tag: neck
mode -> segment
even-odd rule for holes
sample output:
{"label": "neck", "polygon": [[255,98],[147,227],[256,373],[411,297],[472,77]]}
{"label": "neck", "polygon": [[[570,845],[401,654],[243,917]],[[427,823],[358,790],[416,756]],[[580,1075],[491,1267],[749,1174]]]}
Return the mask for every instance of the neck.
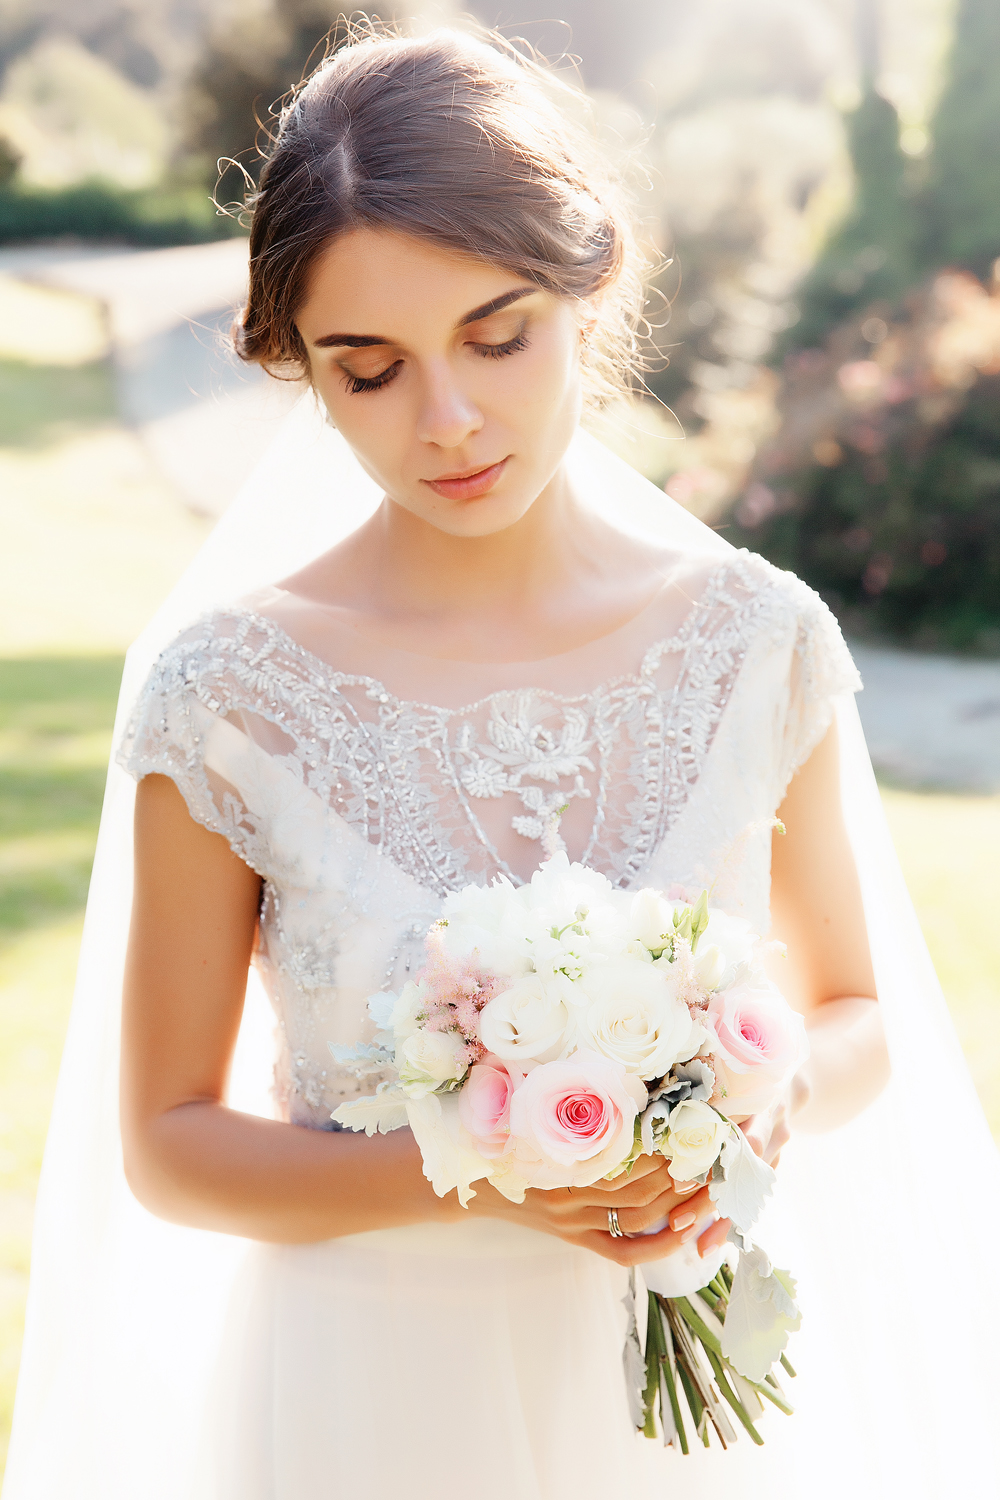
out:
{"label": "neck", "polygon": [[568,583],[597,567],[600,548],[595,534],[604,527],[576,501],[562,467],[522,518],[503,531],[475,537],[449,535],[387,498],[368,526],[372,566],[369,577],[378,580],[375,589],[379,607],[389,614],[458,619],[471,613],[481,618],[495,610],[535,612],[541,600],[557,598]]}

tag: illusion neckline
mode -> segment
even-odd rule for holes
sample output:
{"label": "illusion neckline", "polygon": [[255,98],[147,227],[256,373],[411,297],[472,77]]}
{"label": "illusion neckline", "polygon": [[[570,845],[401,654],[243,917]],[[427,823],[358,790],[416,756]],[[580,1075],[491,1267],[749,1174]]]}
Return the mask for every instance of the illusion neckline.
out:
{"label": "illusion neckline", "polygon": [[[508,661],[477,661],[464,657],[445,657],[382,642],[373,642],[373,649],[391,657],[458,669],[504,672],[535,672],[551,663],[567,663],[610,645],[638,628],[660,603],[669,590],[677,586],[683,570],[680,564],[663,581],[657,590],[636,613],[611,630],[564,651],[553,651],[548,655]],[[279,621],[255,604],[239,602],[227,607],[234,612],[252,616],[276,632],[300,654],[338,676],[356,681],[370,681],[382,687],[382,679],[365,672],[352,672],[336,666],[329,658],[308,646]],[[687,562],[713,564],[705,572],[699,593],[670,632],[652,641],[642,654],[669,640],[681,639],[718,577],[727,571],[746,550],[734,548],[730,558],[712,558],[711,552],[688,556]],[[586,693],[574,693],[569,696],[581,699],[600,692],[610,681]],[[497,694],[484,692],[476,702],[485,702]],[[613,678],[615,682],[637,673],[623,672]],[[268,584],[268,588],[286,595],[289,590]],[[395,693],[389,693],[398,702],[406,702]],[[499,688],[502,694],[512,688]],[[364,644],[364,637],[357,637]]]}
{"label": "illusion neckline", "polygon": [[[367,673],[346,671],[337,667],[293,637],[287,629],[272,618],[247,604],[232,604],[210,611],[212,615],[253,621],[294,656],[332,682],[338,693],[343,686],[362,685],[386,703],[391,702],[398,710],[409,709],[451,718],[468,716],[483,706],[517,691],[543,694],[549,701],[570,705],[591,702],[629,683],[641,684],[649,657],[673,650],[681,651],[688,645],[692,624],[719,578],[730,572],[745,549],[734,549],[733,556],[718,562],[707,575],[700,594],[678,624],[673,634],[658,636],[643,649],[634,668],[605,678],[592,687],[580,692],[568,694],[537,685],[517,684],[497,688],[455,706],[448,706],[416,698],[408,698],[393,692],[381,678]],[[523,663],[467,663],[463,665],[488,666],[509,671],[519,667],[529,668],[568,658],[622,634],[643,618],[662,595],[662,589],[633,619],[614,631],[570,652]],[[422,657],[399,648],[399,654],[439,662],[449,659]]]}

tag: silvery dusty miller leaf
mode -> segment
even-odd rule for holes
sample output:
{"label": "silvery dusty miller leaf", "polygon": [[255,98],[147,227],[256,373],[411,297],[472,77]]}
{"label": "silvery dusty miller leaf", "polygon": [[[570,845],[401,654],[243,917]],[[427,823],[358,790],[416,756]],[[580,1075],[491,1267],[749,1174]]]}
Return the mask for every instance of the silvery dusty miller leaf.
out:
{"label": "silvery dusty miller leaf", "polygon": [[384,1031],[389,1028],[391,1015],[398,997],[392,992],[380,992],[369,997],[367,1005],[370,1016],[378,1029]]}
{"label": "silvery dusty miller leaf", "polygon": [[636,1321],[634,1286],[631,1285],[622,1302],[626,1310],[628,1323],[623,1351],[623,1365],[630,1415],[635,1426],[641,1429],[644,1419],[643,1393],[646,1379],[645,1360],[641,1349]]}
{"label": "silvery dusty miller leaf", "polygon": [[352,1046],[330,1043],[329,1048],[336,1061],[340,1064],[348,1067],[359,1079],[394,1066],[394,1053],[379,1044],[361,1043]]}
{"label": "silvery dusty miller leaf", "polygon": [[734,1130],[722,1149],[719,1161],[723,1178],[714,1175],[709,1190],[711,1199],[716,1205],[721,1216],[730,1219],[744,1234],[748,1233],[758,1218],[776,1180],[774,1170],[754,1152],[740,1131]]}
{"label": "silvery dusty miller leaf", "polygon": [[332,1118],[338,1123],[355,1131],[363,1130],[370,1137],[377,1133],[386,1134],[407,1125],[406,1097],[401,1090],[389,1089],[371,1096],[366,1096],[339,1106],[333,1113]]}
{"label": "silvery dusty miller leaf", "polygon": [[756,1248],[741,1253],[725,1320],[721,1342],[723,1354],[744,1377],[761,1382],[786,1347],[789,1333],[799,1328],[801,1315],[789,1291],[795,1284],[786,1273],[781,1273],[782,1279],[773,1273],[770,1261],[763,1249]]}

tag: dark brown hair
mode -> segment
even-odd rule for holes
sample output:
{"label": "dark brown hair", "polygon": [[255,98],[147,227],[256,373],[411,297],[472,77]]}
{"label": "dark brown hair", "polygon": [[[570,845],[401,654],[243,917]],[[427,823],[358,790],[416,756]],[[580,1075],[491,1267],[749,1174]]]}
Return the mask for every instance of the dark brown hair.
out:
{"label": "dark brown hair", "polygon": [[595,299],[596,323],[586,337],[584,360],[591,390],[604,395],[625,385],[638,362],[636,332],[642,308],[641,263],[619,188],[582,130],[548,96],[562,89],[571,108],[581,96],[495,37],[490,43],[447,29],[418,39],[385,34],[370,26],[320,66],[284,107],[257,189],[247,201],[251,211],[249,296],[234,335],[239,356],[286,378],[301,378],[308,370],[306,351],[295,322],[315,259],[336,235],[361,225],[406,233],[501,266],[566,299]]}

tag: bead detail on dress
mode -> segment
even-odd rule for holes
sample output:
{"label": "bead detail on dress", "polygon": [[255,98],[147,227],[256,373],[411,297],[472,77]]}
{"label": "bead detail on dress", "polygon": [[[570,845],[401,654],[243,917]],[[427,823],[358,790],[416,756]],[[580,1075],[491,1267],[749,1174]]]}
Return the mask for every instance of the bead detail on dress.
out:
{"label": "bead detail on dress", "polygon": [[[305,1123],[323,1124],[336,1103],[359,1092],[358,1081],[332,1063],[327,1043],[363,1040],[369,1028],[364,1002],[375,989],[397,986],[422,963],[422,937],[448,891],[502,874],[516,883],[543,858],[558,811],[570,807],[563,829],[570,857],[591,865],[623,888],[664,879],[654,863],[701,779],[749,650],[790,652],[795,683],[775,682],[771,721],[786,742],[774,798],[829,721],[829,693],[858,685],[853,667],[830,613],[804,585],[749,554],[737,553],[705,574],[686,617],[674,634],[651,643],[629,672],[574,696],[534,685],[502,690],[457,709],[400,699],[375,677],[344,674],[303,647],[270,618],[240,606],[218,609],[191,626],[162,653],[136,705],[119,759],[134,776],[157,772],[174,777],[196,819],[219,834],[264,878],[257,963],[279,1017],[282,1051],[275,1090],[284,1113]],[[700,809],[699,844],[707,851],[739,834],[749,818],[729,830],[721,808]]]}

